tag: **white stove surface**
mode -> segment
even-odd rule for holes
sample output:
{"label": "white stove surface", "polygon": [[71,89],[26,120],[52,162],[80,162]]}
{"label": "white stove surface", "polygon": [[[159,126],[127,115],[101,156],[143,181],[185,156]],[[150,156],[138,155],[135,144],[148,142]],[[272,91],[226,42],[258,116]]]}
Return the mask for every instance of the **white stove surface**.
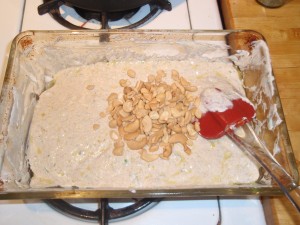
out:
{"label": "white stove surface", "polygon": [[[134,217],[121,221],[110,223],[117,225],[128,225],[132,224],[143,225],[181,225],[185,224],[192,225],[197,225],[201,224],[208,225],[216,225],[219,218],[219,213],[217,204],[217,200],[182,200],[180,201],[163,201],[147,211]],[[3,201],[0,204],[0,223],[3,224],[26,225],[46,225],[50,224],[79,225],[91,224],[91,222],[82,221],[65,216],[55,211],[43,202],[34,200],[26,201],[14,200],[16,201]],[[229,200],[221,200],[221,225],[265,225],[265,219],[260,201],[256,199],[233,199]],[[90,204],[77,204],[76,206],[83,207],[92,210],[94,205]]]}
{"label": "white stove surface", "polygon": [[[138,216],[122,221],[112,223],[119,225],[135,224],[144,225],[156,224],[154,225],[167,225],[198,224],[213,225],[217,224],[219,217],[218,204],[216,199],[212,199],[198,200],[162,201],[151,209]],[[4,73],[6,66],[9,46],[11,41],[15,35],[22,31],[29,30],[57,30],[66,29],[51,18],[48,14],[39,17],[37,10],[37,6],[41,4],[43,0],[11,0],[9,1],[1,0],[5,6],[0,9],[0,27],[2,31],[2,36],[0,40],[0,56],[1,74],[0,84],[2,84]],[[151,21],[141,27],[141,29],[222,29],[222,26],[216,0],[169,0],[172,4],[172,12],[164,11]],[[67,217],[57,212],[41,201],[37,200],[0,200],[0,224],[12,224],[17,225],[58,224],[73,225],[90,224],[90,222],[82,221]],[[221,225],[266,225],[262,206],[260,200],[256,198],[221,199]],[[72,21],[76,21],[80,24],[85,22],[73,13],[68,7],[63,6],[61,9],[65,16]],[[87,209],[94,208],[94,204],[86,204],[79,204]],[[122,21],[111,25],[117,27],[126,24],[127,21]],[[98,24],[91,20],[90,25],[97,29]],[[148,11],[147,7],[143,7],[141,10]]]}

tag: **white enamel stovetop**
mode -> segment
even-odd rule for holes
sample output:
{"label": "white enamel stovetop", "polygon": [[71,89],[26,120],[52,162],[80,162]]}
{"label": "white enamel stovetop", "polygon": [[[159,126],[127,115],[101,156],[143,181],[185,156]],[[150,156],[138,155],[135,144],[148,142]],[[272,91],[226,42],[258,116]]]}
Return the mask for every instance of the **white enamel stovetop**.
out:
{"label": "white enamel stovetop", "polygon": [[[190,225],[194,224],[215,225],[219,218],[219,213],[216,199],[199,200],[169,201],[163,201],[150,210],[140,215],[124,221],[114,222],[116,225],[120,224],[157,225],[181,225],[186,224]],[[0,0],[2,4],[0,11],[0,27],[1,31],[0,46],[0,63],[1,75],[0,83],[2,84],[3,77],[6,66],[9,46],[9,44],[15,35],[22,31],[29,30],[43,30],[66,29],[58,24],[48,15],[39,16],[37,13],[37,6],[42,3],[42,0]],[[170,0],[174,9],[170,12],[164,12],[141,28],[146,29],[222,29],[222,27],[216,0]],[[87,222],[79,221],[62,215],[53,210],[47,205],[41,201],[37,200],[0,200],[0,224],[29,225],[46,224],[71,224],[69,225],[90,224]],[[224,199],[220,199],[221,209],[222,225],[265,225],[266,223],[260,199],[254,198]],[[72,20],[80,20],[67,8],[62,8],[67,16]],[[84,203],[84,207],[89,208],[94,207],[94,205]]]}

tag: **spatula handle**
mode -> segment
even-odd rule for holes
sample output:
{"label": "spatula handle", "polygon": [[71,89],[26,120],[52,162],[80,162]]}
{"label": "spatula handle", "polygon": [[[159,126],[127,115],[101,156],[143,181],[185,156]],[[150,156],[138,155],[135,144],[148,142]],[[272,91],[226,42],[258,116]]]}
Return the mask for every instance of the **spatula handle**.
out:
{"label": "spatula handle", "polygon": [[256,159],[266,170],[278,184],[282,191],[297,209],[300,213],[300,190],[298,186],[293,179],[277,161],[272,155],[263,143],[257,136],[254,131],[248,123],[247,123],[242,126],[244,133],[242,134],[237,134],[237,132],[229,131],[228,130],[227,134],[240,148],[246,151]]}

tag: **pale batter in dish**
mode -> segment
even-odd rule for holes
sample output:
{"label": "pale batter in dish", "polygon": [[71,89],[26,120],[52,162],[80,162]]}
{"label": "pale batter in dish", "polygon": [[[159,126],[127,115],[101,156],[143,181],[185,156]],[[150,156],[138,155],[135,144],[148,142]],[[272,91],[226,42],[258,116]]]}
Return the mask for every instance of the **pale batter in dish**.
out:
{"label": "pale batter in dish", "polygon": [[160,159],[150,162],[142,161],[139,153],[126,147],[123,155],[119,156],[112,155],[113,141],[110,136],[109,117],[103,115],[107,108],[107,97],[113,92],[121,94],[123,89],[119,86],[119,79],[129,78],[125,72],[132,68],[136,73],[135,78],[130,78],[132,84],[140,80],[146,81],[148,74],[155,74],[157,70],[162,69],[167,73],[166,82],[171,82],[170,76],[171,70],[175,69],[186,79],[199,88],[196,94],[200,95],[204,90],[210,88],[221,88],[225,91],[233,87],[239,94],[243,96],[243,89],[236,70],[231,63],[199,61],[163,61],[157,62],[147,61],[145,62],[102,62],[92,65],[66,69],[55,75],[54,86],[42,93],[36,106],[30,130],[27,156],[33,175],[30,183],[31,187],[64,186],[119,188],[172,188],[220,185],[255,182],[259,176],[257,166],[233,143],[225,137],[215,140],[208,140],[198,137],[190,148],[192,153],[188,156],[178,144],[174,146],[173,153],[168,160]]}

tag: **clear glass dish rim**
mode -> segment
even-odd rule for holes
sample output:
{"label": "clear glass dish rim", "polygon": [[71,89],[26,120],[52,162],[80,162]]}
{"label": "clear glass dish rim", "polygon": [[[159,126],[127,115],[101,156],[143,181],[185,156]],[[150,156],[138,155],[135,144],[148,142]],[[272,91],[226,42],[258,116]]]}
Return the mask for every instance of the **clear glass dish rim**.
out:
{"label": "clear glass dish rim", "polygon": [[[34,189],[6,190],[0,186],[0,199],[21,199],[74,198],[161,198],[169,197],[180,198],[188,197],[211,196],[266,196],[281,195],[282,193],[279,187],[275,186],[263,186],[252,184],[254,185],[241,185],[226,187],[208,187],[188,189],[144,189],[128,190],[120,189],[116,190],[108,189],[99,189],[79,188],[75,187],[69,188],[62,188],[58,187],[39,189]],[[219,35],[227,35],[231,33],[256,33],[263,37],[260,33],[252,30],[86,30],[82,31],[74,30],[28,30],[17,35],[12,42],[9,55],[5,78],[10,76],[14,65],[14,60],[19,41],[26,36],[39,35],[56,35],[77,36],[88,37],[86,36],[98,37],[102,34],[129,34],[150,33],[168,34],[172,33],[176,34]],[[293,152],[287,152],[287,158],[291,171],[292,177],[298,182],[299,180],[296,161]],[[292,149],[288,135],[286,124],[283,115],[284,128],[286,131],[289,148]]]}

